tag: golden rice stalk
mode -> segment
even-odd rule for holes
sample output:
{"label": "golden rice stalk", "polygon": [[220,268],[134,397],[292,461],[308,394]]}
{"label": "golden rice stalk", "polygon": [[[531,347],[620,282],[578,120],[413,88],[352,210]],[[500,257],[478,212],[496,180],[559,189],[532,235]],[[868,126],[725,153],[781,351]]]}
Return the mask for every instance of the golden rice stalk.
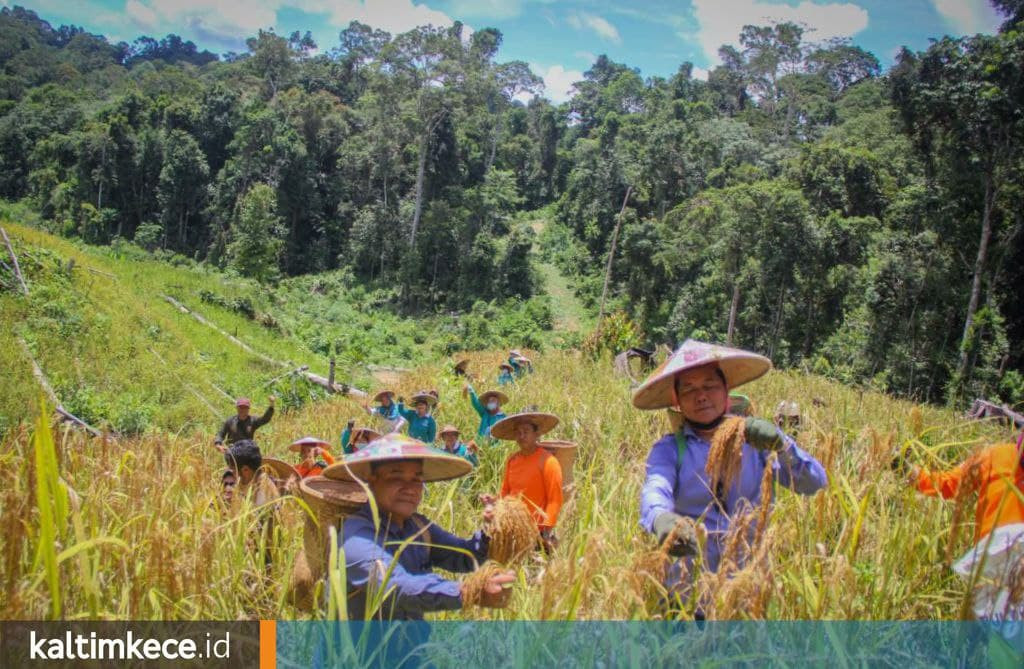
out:
{"label": "golden rice stalk", "polygon": [[772,499],[774,475],[774,465],[777,457],[775,453],[771,453],[767,459],[760,486],[760,496],[761,502],[758,511],[758,517],[754,545],[759,546],[762,540],[765,528],[766,528],[772,504]]}
{"label": "golden rice stalk", "polygon": [[913,406],[910,412],[908,420],[911,432],[911,434],[917,437],[924,431],[923,424],[923,416],[918,406]]}
{"label": "golden rice stalk", "polygon": [[524,501],[518,497],[503,497],[494,504],[493,517],[487,528],[489,538],[488,559],[503,564],[511,566],[520,561],[536,547],[539,537],[536,520]]}
{"label": "golden rice stalk", "polygon": [[1024,555],[1021,555],[1010,569],[1006,585],[1008,592],[1008,605],[1018,606],[1024,604]]}
{"label": "golden rice stalk", "polygon": [[462,582],[462,594],[463,608],[469,608],[480,605],[487,581],[493,577],[505,571],[504,567],[496,562],[488,561],[478,569],[465,578]]}
{"label": "golden rice stalk", "polygon": [[740,470],[742,451],[742,447],[745,441],[745,419],[741,417],[727,417],[716,430],[713,436],[706,466],[706,471],[709,475],[712,489],[716,489],[720,481],[727,491],[734,481]]}

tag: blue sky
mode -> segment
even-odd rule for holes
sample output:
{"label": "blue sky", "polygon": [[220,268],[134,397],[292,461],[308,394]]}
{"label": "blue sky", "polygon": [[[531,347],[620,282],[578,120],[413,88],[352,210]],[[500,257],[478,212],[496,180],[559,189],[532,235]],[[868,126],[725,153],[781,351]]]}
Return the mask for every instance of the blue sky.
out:
{"label": "blue sky", "polygon": [[694,63],[698,77],[717,64],[717,46],[735,42],[743,24],[790,20],[805,24],[812,40],[846,35],[889,65],[901,45],[924,50],[933,36],[994,32],[1001,20],[985,0],[392,0],[0,0],[1,5],[21,4],[55,25],[71,23],[116,40],[129,41],[142,34],[158,37],[173,32],[217,53],[244,50],[244,39],[262,28],[272,27],[279,33],[310,29],[322,50],[338,44],[338,32],[354,19],[396,33],[427,23],[445,26],[458,19],[471,28],[496,27],[505,35],[499,60],[525,60],[546,82],[546,95],[557,101],[565,99],[569,89],[600,53],[640,69],[643,75],[671,75],[684,60]]}

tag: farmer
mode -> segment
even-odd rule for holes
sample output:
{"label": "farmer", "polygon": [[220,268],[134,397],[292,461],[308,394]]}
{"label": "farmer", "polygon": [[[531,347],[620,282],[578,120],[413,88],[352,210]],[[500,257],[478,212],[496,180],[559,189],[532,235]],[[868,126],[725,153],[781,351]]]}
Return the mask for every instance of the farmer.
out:
{"label": "farmer", "polygon": [[[975,516],[974,546],[953,565],[953,570],[970,583],[975,583],[972,601],[973,611],[979,620],[1024,621],[1024,599],[1013,602],[1009,592],[1012,583],[1024,583],[1024,431],[1016,443],[1008,442],[988,446],[951,470],[942,472],[933,472],[915,466],[910,468],[909,481],[919,492],[948,499],[957,497],[963,486],[971,486],[965,492],[978,494]],[[906,467],[900,455],[895,464]]]}
{"label": "farmer", "polygon": [[[370,502],[346,518],[339,538],[345,559],[349,614],[353,619],[422,620],[425,612],[462,609],[464,584],[433,573],[434,568],[463,573],[473,571],[486,560],[489,538],[480,530],[468,539],[457,538],[416,512],[424,494],[424,483],[459,478],[473,469],[465,459],[431,447],[402,435],[390,434],[325,470],[327,478],[366,481],[376,504],[380,525],[375,524]],[[505,586],[515,581],[512,572],[500,572],[486,581],[480,594],[480,606],[502,608],[508,604],[510,592]],[[369,603],[386,591],[383,602],[377,611],[369,610]],[[368,589],[377,591],[368,597]]]}
{"label": "farmer", "polygon": [[793,434],[800,429],[802,422],[802,418],[800,408],[798,402],[787,400],[783,400],[778,404],[773,418],[776,425],[789,434]]}
{"label": "farmer", "polygon": [[459,456],[467,460],[475,467],[479,465],[478,449],[475,442],[471,441],[467,444],[462,442],[459,438],[460,432],[458,428],[450,424],[444,426],[440,433],[443,443],[445,451]]}
{"label": "farmer", "polygon": [[340,439],[343,454],[349,454],[353,453],[361,447],[381,437],[380,433],[368,427],[363,427],[355,428],[355,420],[349,420],[342,432]]}
{"label": "farmer", "polygon": [[[749,397],[739,393],[730,393],[728,397],[728,407],[727,412],[729,415],[746,417],[753,415],[753,406]],[[667,412],[669,416],[669,420],[673,433],[679,430],[684,421],[683,416],[680,412],[673,408],[669,408]]]}
{"label": "farmer", "polygon": [[405,420],[399,413],[397,404],[394,403],[394,392],[385,389],[375,395],[374,400],[379,405],[372,409],[367,405],[363,405],[364,410],[372,417],[376,415],[380,417],[384,425],[384,429],[386,433],[399,432],[405,424]]}
{"label": "farmer", "polygon": [[[729,390],[760,377],[771,368],[771,362],[762,356],[736,349],[688,340],[652,374],[633,394],[633,405],[640,409],[655,410],[673,407],[683,415],[684,423],[674,434],[667,434],[655,443],[647,459],[645,482],[641,494],[640,521],[643,528],[653,533],[662,545],[670,535],[674,538],[669,550],[671,556],[693,558],[698,550],[694,525],[683,520],[688,518],[703,525],[708,533],[702,562],[709,571],[717,571],[725,538],[732,519],[760,505],[760,488],[769,453],[776,452],[778,457],[774,469],[775,481],[801,494],[812,494],[827,484],[826,473],[820,464],[769,421],[751,417],[745,418],[745,441],[742,445],[740,470],[734,482],[727,489],[720,483],[712,489],[706,469],[712,439],[726,416]],[[666,584],[671,590],[680,584],[681,565],[677,562],[669,570]]]}
{"label": "farmer", "polygon": [[515,378],[514,374],[515,368],[510,363],[506,362],[499,363],[499,374],[497,380],[498,386],[504,386],[515,382]]}
{"label": "farmer", "polygon": [[398,410],[400,415],[409,423],[408,433],[410,437],[428,444],[433,444],[436,437],[436,421],[429,413],[430,408],[437,404],[437,399],[434,395],[427,392],[421,392],[413,396],[412,400],[416,410],[407,409],[404,405],[404,398],[399,398]]}
{"label": "farmer", "polygon": [[514,371],[514,376],[517,378],[521,377],[525,374],[533,372],[532,361],[528,358],[524,356],[520,356],[513,359],[512,363]]}
{"label": "farmer", "polygon": [[500,408],[508,401],[508,397],[500,391],[490,390],[478,397],[471,385],[467,383],[463,389],[464,394],[468,394],[473,407],[480,417],[480,422],[477,435],[482,438],[489,438],[491,426],[507,416]]}
{"label": "farmer", "polygon": [[[234,484],[236,491],[235,498],[244,495],[249,495],[255,505],[259,506],[274,500],[279,497],[276,487],[262,468],[262,455],[258,446],[252,440],[240,440],[232,444],[224,453],[224,458],[229,471],[233,472],[235,476]],[[222,482],[228,479],[225,472]]]}
{"label": "farmer", "polygon": [[334,463],[334,459],[328,450],[330,446],[328,442],[308,436],[291,443],[289,447],[290,451],[299,453],[301,460],[294,468],[298,473],[300,478],[319,475],[328,466]]}
{"label": "farmer", "polygon": [[469,359],[460,359],[453,367],[453,374],[456,376],[461,376],[463,377],[467,376],[467,372],[470,361]]}
{"label": "farmer", "polygon": [[[552,414],[531,412],[524,412],[504,418],[492,427],[491,433],[494,438],[505,440],[515,440],[519,448],[507,461],[500,493],[501,497],[520,495],[533,512],[545,546],[550,548],[556,542],[554,531],[563,500],[561,467],[557,459],[538,444],[540,437],[549,432],[558,424],[559,419]],[[493,497],[484,495],[482,500],[486,506],[494,502]]]}
{"label": "farmer", "polygon": [[253,439],[256,430],[270,421],[274,414],[274,409],[277,397],[271,395],[268,399],[269,406],[262,416],[254,418],[250,415],[251,403],[250,399],[241,397],[236,400],[236,415],[229,418],[225,421],[214,442],[215,447],[224,454],[228,449],[224,446],[225,440],[229,446],[237,441]]}

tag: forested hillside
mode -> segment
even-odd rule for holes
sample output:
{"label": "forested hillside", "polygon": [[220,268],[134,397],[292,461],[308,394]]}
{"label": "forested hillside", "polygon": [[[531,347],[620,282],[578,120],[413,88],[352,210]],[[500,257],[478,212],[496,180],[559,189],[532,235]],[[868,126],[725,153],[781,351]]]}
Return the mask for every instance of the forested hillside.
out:
{"label": "forested hillside", "polygon": [[[35,211],[42,227],[95,244],[125,240],[166,259],[179,255],[272,285],[285,277],[339,270],[374,294],[376,308],[406,315],[466,311],[481,302],[528,298],[542,290],[530,254],[536,241],[546,260],[559,266],[586,305],[598,311],[609,253],[612,259],[606,311],[622,311],[643,333],[634,343],[676,342],[691,335],[762,350],[781,365],[803,366],[842,380],[931,401],[997,395],[1012,403],[1024,400],[1024,309],[1017,297],[1021,270],[1024,36],[1009,20],[999,35],[940,39],[925,53],[902,52],[888,73],[873,55],[848,42],[812,43],[797,25],[748,26],[704,82],[684,62],[672,78],[646,77],[628,65],[598,57],[567,103],[557,106],[542,97],[541,82],[523,62],[498,62],[501,34],[494,29],[424,28],[393,36],[354,22],[331,44],[314,44],[309,34],[252,36],[246,53],[215,56],[173,35],[115,44],[75,27],[54,28],[29,10],[0,9],[0,196]],[[523,211],[551,212],[539,240]],[[0,267],[0,282],[13,287],[10,271]]]}

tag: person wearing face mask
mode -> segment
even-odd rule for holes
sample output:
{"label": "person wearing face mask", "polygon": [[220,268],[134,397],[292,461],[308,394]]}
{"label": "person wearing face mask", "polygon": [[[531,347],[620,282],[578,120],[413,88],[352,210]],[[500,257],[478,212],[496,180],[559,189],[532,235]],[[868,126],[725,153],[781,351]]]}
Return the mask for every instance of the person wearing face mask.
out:
{"label": "person wearing face mask", "polygon": [[[704,569],[717,571],[731,521],[760,506],[763,469],[772,465],[776,482],[800,494],[811,495],[828,483],[823,466],[772,423],[755,417],[745,417],[745,442],[742,447],[739,473],[727,488],[721,483],[712,487],[706,467],[713,437],[727,416],[730,390],[760,377],[771,369],[771,362],[765,357],[737,349],[688,340],[636,390],[631,401],[636,408],[647,410],[675,409],[684,419],[676,433],[665,435],[654,444],[646,461],[646,475],[640,499],[640,525],[663,543],[671,536],[670,555],[687,558],[686,572],[692,574],[692,561],[699,549],[694,523],[702,524],[708,533],[703,554]],[[680,584],[683,565],[678,561],[668,569],[666,586],[671,592]],[[774,464],[769,465],[768,454],[777,453]]]}
{"label": "person wearing face mask", "polygon": [[515,379],[514,375],[514,369],[511,364],[504,362],[499,365],[499,374],[497,380],[498,386],[503,386],[514,383]]}
{"label": "person wearing face mask", "polygon": [[444,446],[445,451],[462,457],[471,463],[475,467],[479,465],[478,449],[474,441],[470,441],[468,444],[463,442],[459,439],[460,432],[458,428],[450,424],[444,426],[440,433]]}
{"label": "person wearing face mask", "polygon": [[471,384],[465,384],[464,389],[464,394],[468,394],[473,407],[480,417],[480,422],[477,434],[482,438],[489,438],[491,427],[496,423],[507,416],[500,408],[508,401],[508,397],[500,391],[490,390],[478,397]]}
{"label": "person wearing face mask", "polygon": [[[417,512],[423,497],[425,483],[459,478],[472,471],[472,465],[462,457],[431,447],[403,435],[391,434],[350,455],[324,471],[326,478],[365,482],[376,504],[378,521],[369,502],[346,518],[339,539],[346,564],[344,572],[348,587],[348,611],[351,619],[422,620],[425,612],[461,609],[465,606],[463,584],[434,573],[435,568],[458,573],[472,572],[487,560],[489,538],[481,529],[467,539],[454,536]],[[480,596],[479,606],[498,608],[507,606],[514,577],[513,572],[500,572],[487,581]]]}

